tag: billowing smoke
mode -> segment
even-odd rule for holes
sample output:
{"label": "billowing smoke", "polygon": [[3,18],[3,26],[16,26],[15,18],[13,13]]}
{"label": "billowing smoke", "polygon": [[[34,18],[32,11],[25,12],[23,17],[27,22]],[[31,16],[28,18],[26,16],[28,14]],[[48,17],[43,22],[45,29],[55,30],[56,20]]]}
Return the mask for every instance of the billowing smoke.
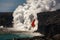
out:
{"label": "billowing smoke", "polygon": [[[19,5],[16,9],[13,14],[14,20],[13,18],[14,23],[13,27],[14,25],[14,29],[15,28],[18,30],[25,30],[23,31],[27,30],[36,31],[38,28],[38,22],[37,17],[37,13],[47,11],[55,10],[54,7],[56,4],[55,0],[26,0],[26,4],[25,2],[22,7],[22,5]],[[32,27],[31,24],[34,19],[35,19],[35,27]]]}

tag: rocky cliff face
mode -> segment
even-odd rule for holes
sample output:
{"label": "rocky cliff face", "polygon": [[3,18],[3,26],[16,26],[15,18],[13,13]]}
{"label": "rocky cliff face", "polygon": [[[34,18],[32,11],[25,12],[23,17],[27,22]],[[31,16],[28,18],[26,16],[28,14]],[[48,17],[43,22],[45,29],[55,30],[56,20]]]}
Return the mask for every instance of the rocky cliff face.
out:
{"label": "rocky cliff face", "polygon": [[12,27],[13,16],[12,15],[13,12],[0,12],[0,26],[8,27]]}
{"label": "rocky cliff face", "polygon": [[39,30],[38,31],[46,35],[52,35],[59,34],[60,28],[60,10],[56,10],[56,11],[49,12],[45,12],[39,13],[37,14],[39,23],[38,26],[39,26]]}

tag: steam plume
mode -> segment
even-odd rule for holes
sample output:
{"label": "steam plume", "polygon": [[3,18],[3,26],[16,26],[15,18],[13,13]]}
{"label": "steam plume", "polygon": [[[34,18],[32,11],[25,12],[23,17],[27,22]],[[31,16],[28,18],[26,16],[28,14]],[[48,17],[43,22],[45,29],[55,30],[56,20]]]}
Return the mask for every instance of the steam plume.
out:
{"label": "steam plume", "polygon": [[[14,28],[16,28],[18,30],[20,29],[20,30],[31,30],[31,31],[36,31],[38,29],[38,20],[37,20],[37,13],[39,13],[39,12],[44,12],[44,11],[51,11],[51,10],[54,10],[54,7],[56,4],[55,0],[26,0],[26,3],[23,4],[25,6],[20,5],[16,8],[16,10],[14,11],[13,16],[15,18],[13,20],[14,21]],[[31,22],[32,22],[31,20],[36,19],[36,21],[35,21],[35,28],[33,28],[31,27]],[[33,17],[31,18],[31,17]],[[34,18],[32,19],[32,18]]]}

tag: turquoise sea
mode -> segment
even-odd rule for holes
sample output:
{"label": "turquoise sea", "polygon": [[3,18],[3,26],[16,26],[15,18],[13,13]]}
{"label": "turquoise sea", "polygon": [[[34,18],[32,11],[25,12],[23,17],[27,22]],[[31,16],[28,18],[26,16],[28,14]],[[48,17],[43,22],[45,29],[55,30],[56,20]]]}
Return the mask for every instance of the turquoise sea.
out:
{"label": "turquoise sea", "polygon": [[0,40],[7,40],[11,39],[12,40],[13,38],[17,38],[15,39],[20,38],[30,38],[32,37],[28,35],[18,34],[0,34]]}

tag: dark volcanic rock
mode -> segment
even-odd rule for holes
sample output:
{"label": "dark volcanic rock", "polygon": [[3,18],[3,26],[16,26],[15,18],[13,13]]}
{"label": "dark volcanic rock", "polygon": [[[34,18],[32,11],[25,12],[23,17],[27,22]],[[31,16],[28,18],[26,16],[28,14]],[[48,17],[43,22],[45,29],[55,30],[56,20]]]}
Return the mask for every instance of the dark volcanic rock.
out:
{"label": "dark volcanic rock", "polygon": [[0,26],[8,27],[12,27],[13,15],[12,17],[13,12],[0,12]]}
{"label": "dark volcanic rock", "polygon": [[53,36],[53,39],[56,40],[60,40],[60,34],[57,34]]}
{"label": "dark volcanic rock", "polygon": [[56,34],[59,34],[60,32],[59,33],[60,29],[60,10],[55,10],[57,11],[47,12],[42,12],[37,14],[39,23],[38,26],[40,28],[37,30],[43,34],[47,35],[52,36]]}

